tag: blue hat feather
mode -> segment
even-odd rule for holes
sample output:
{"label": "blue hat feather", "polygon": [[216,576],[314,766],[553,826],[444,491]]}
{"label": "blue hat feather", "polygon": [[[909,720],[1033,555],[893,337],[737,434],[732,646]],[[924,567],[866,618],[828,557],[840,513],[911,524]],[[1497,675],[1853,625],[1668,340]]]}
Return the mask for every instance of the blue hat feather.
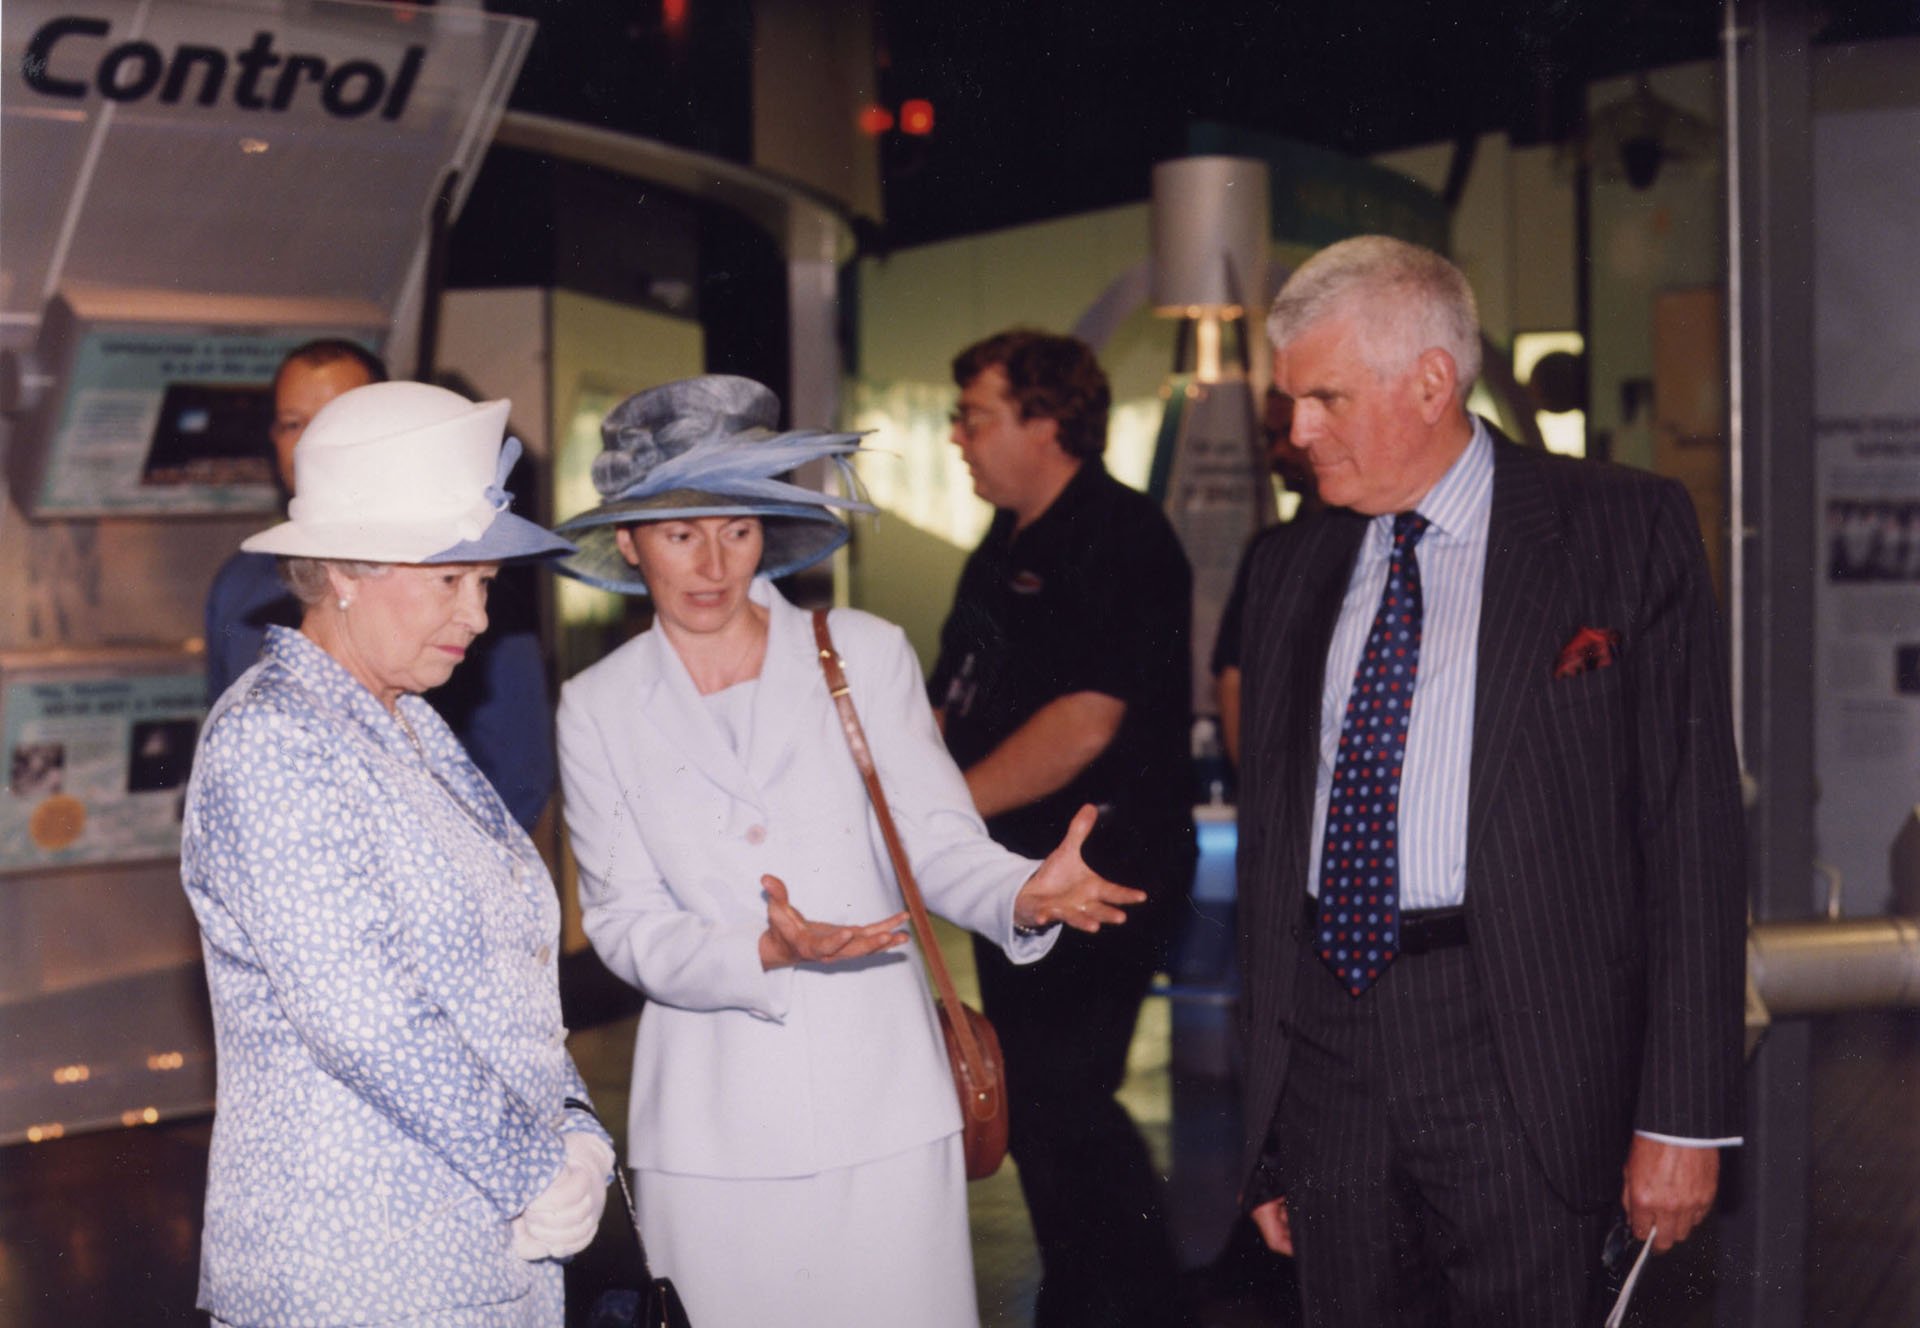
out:
{"label": "blue hat feather", "polygon": [[[776,432],[779,399],[762,384],[734,375],[709,375],[663,385],[634,395],[609,412],[602,425],[603,451],[593,460],[593,480],[603,504],[563,523],[556,530],[578,542],[579,552],[558,564],[560,571],[590,584],[625,593],[646,593],[638,574],[619,554],[612,534],[617,527],[640,522],[728,515],[753,515],[761,519],[766,539],[760,574],[783,576],[824,558],[847,541],[849,531],[832,510],[874,512],[847,457],[860,450],[860,434],[811,430]],[[779,478],[817,459],[831,461],[841,477],[846,496],[829,494]]]}

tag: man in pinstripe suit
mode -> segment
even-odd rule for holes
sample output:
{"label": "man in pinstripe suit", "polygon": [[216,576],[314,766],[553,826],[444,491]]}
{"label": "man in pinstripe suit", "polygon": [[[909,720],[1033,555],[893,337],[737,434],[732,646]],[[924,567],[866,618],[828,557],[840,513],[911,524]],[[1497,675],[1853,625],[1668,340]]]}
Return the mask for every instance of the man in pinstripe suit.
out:
{"label": "man in pinstripe suit", "polygon": [[[1477,316],[1465,278],[1438,254],[1380,236],[1329,247],[1289,280],[1269,318],[1277,384],[1295,400],[1293,440],[1309,454],[1326,508],[1264,543],[1250,569],[1246,627],[1241,832],[1248,1204],[1270,1246],[1296,1255],[1309,1324],[1582,1324],[1600,1295],[1599,1252],[1618,1210],[1660,1250],[1685,1237],[1712,1206],[1720,1146],[1738,1143],[1744,919],[1741,815],[1721,636],[1696,520],[1680,486],[1642,473],[1545,455],[1511,445],[1463,407],[1480,362]],[[1358,822],[1341,778],[1357,672],[1397,614],[1412,621],[1411,710],[1381,765],[1374,822]],[[1385,833],[1357,849],[1388,869],[1384,913],[1367,913],[1365,973],[1335,976],[1348,942],[1350,838]]]}

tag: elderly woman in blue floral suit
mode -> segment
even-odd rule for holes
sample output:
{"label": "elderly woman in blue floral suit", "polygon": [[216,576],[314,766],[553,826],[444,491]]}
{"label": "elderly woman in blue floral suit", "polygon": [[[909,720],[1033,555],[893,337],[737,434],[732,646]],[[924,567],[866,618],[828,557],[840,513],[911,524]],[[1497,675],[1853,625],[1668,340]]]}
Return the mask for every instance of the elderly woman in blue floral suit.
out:
{"label": "elderly woman in blue floral suit", "polygon": [[306,609],[300,631],[273,628],[258,662],[217,701],[203,734],[183,819],[182,876],[202,931],[218,1048],[218,1095],[207,1189],[199,1304],[220,1325],[560,1325],[564,1317],[560,1261],[586,1245],[597,1226],[613,1156],[565,1048],[555,978],[557,898],[535,848],[420,692],[443,683],[485,625],[485,590],[501,560],[569,552],[571,546],[505,511],[504,479],[519,445],[501,442],[508,402],[475,405],[437,387],[393,382],[346,392],[316,415],[294,455],[299,489],[287,523],[249,539],[243,547],[275,554]]}

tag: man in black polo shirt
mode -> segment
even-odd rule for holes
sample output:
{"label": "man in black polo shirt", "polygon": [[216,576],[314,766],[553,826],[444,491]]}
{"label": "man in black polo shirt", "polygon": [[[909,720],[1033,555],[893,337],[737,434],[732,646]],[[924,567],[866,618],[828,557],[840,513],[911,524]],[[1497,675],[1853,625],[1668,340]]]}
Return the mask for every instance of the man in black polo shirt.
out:
{"label": "man in black polo shirt", "polygon": [[1030,331],[1011,331],[971,346],[953,361],[961,396],[953,433],[980,495],[1000,510],[965,567],[929,687],[948,745],[995,840],[1017,852],[1045,857],[1083,803],[1103,809],[1085,856],[1102,874],[1150,893],[1125,924],[1090,936],[1069,929],[1040,964],[1016,968],[992,944],[975,946],[983,1000],[1007,1054],[1012,1145],[1044,1265],[1035,1325],[1163,1325],[1181,1322],[1160,1187],[1143,1141],[1116,1098],[1136,1017],[1190,885],[1195,856],[1190,787],[1190,567],[1167,520],[1153,502],[1109,477],[1102,464],[1110,396],[1105,375],[1083,342]]}

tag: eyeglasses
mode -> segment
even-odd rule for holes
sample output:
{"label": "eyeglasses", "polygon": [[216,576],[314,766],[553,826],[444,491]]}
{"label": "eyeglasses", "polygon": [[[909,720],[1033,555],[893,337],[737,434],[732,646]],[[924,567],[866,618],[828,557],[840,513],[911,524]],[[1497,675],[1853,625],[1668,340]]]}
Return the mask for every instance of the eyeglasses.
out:
{"label": "eyeglasses", "polygon": [[1626,1217],[1623,1213],[1614,1223],[1603,1243],[1600,1258],[1609,1292],[1614,1298],[1614,1303],[1605,1320],[1604,1328],[1618,1328],[1624,1324],[1639,1277],[1658,1231],[1657,1225],[1651,1229],[1647,1240],[1643,1241],[1635,1237]]}
{"label": "eyeglasses", "polygon": [[1616,1277],[1624,1275],[1630,1267],[1641,1242],[1636,1238],[1626,1217],[1622,1215],[1613,1223],[1603,1243],[1600,1259],[1602,1266],[1609,1275]]}
{"label": "eyeglasses", "polygon": [[994,421],[994,415],[988,411],[970,408],[963,408],[949,412],[948,418],[950,425],[970,441],[977,439]]}

